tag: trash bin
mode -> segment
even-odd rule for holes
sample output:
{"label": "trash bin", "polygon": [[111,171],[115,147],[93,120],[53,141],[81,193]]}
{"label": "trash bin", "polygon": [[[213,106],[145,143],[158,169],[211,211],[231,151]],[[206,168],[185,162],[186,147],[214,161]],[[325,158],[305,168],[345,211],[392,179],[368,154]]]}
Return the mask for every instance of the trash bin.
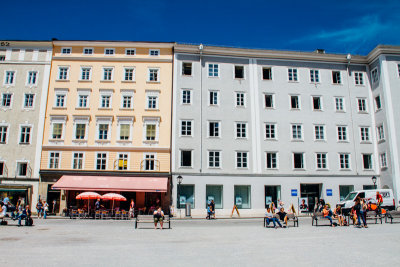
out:
{"label": "trash bin", "polygon": [[191,205],[190,203],[186,203],[185,206],[185,216],[187,217],[191,217]]}

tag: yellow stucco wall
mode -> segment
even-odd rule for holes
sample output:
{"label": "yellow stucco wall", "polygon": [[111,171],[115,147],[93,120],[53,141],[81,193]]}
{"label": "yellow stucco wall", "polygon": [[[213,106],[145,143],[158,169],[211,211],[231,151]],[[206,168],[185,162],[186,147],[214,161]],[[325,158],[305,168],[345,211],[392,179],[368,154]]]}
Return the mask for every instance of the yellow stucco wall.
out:
{"label": "yellow stucco wall", "polygon": [[[84,165],[84,170],[95,170],[96,151],[107,152],[108,156],[107,171],[114,170],[113,166],[119,152],[130,154],[128,171],[140,171],[140,165],[145,153],[155,153],[160,168],[155,171],[170,172],[171,108],[172,80],[172,45],[145,44],[146,47],[141,47],[135,42],[123,47],[115,47],[122,44],[107,43],[103,44],[97,42],[81,44],[74,42],[67,42],[54,47],[46,114],[41,165],[42,170],[49,169],[49,152],[54,151],[61,152],[60,169],[68,170],[72,169],[72,152],[85,152]],[[159,119],[159,127],[158,142],[144,142],[144,126],[143,119],[149,117]],[[86,142],[77,142],[74,138],[75,131],[74,124],[75,116],[88,116],[89,118]],[[122,117],[134,117],[130,141],[118,141],[118,120]],[[112,122],[110,130],[111,136],[110,140],[106,142],[99,141],[97,131],[97,117],[112,117]],[[52,120],[56,116],[66,116],[62,140],[52,140]],[[146,110],[146,93],[149,89],[158,91],[158,110]],[[77,108],[78,94],[78,89],[90,89],[89,108]],[[100,94],[101,90],[112,90],[111,108],[107,109],[100,108]],[[133,90],[133,109],[121,109],[122,94],[125,90]],[[56,89],[68,89],[65,108],[55,108]],[[130,82],[123,81],[125,67],[135,67],[135,82]],[[159,68],[160,82],[148,82],[148,68]],[[69,66],[69,79],[65,81],[58,80],[58,71],[60,66]],[[102,81],[103,73],[103,67],[114,67],[113,81]],[[91,81],[80,81],[81,67],[91,67]],[[136,56],[125,56],[125,48],[136,48]],[[104,55],[104,48],[115,48],[115,56]],[[60,54],[62,47],[71,47],[73,52],[69,55]],[[95,50],[93,55],[83,55],[84,47],[91,47]],[[160,55],[155,57],[149,55],[149,49],[160,49]]]}

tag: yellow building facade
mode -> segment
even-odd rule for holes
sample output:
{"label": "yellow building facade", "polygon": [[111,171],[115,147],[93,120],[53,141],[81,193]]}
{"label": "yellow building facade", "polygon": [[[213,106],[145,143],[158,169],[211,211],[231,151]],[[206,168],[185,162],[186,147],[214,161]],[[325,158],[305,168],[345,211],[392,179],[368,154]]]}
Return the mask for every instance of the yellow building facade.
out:
{"label": "yellow building facade", "polygon": [[[66,208],[79,206],[79,202],[74,199],[75,195],[83,191],[124,192],[127,198],[134,200],[139,208],[145,208],[161,201],[163,206],[168,207],[170,199],[170,152],[173,43],[110,42],[90,41],[53,41],[53,54],[46,111],[41,162],[41,181],[39,194],[50,203],[55,199],[61,204],[56,208],[60,212]],[[141,183],[147,183],[152,179],[162,180],[163,188],[142,188],[138,185],[106,187],[107,185],[82,185],[94,177],[104,177],[105,184],[116,183],[115,177],[130,179],[135,179]],[[71,184],[76,177],[84,179],[81,187]],[[120,204],[126,208],[129,202]],[[60,181],[61,185],[53,185]]]}

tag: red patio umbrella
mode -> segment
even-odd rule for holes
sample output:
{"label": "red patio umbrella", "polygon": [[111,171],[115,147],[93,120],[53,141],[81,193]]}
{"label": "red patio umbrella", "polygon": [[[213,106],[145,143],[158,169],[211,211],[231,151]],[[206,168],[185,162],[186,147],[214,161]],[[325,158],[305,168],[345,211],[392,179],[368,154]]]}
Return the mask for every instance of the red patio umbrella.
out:
{"label": "red patio umbrella", "polygon": [[123,196],[119,194],[115,193],[108,193],[101,196],[102,200],[112,200],[113,202],[112,210],[114,207],[114,202],[115,200],[120,201],[127,201],[127,199]]}
{"label": "red patio umbrella", "polygon": [[76,196],[76,199],[88,200],[88,213],[90,209],[89,210],[90,203],[90,199],[96,199],[101,198],[101,195],[95,192],[84,192]]}

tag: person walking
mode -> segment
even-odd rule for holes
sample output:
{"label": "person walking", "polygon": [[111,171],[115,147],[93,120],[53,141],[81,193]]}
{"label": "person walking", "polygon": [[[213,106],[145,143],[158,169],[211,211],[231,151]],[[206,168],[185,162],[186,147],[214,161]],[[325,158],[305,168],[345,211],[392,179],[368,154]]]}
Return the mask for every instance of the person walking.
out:
{"label": "person walking", "polygon": [[361,220],[362,220],[364,228],[367,228],[366,222],[364,216],[362,209],[361,201],[360,197],[357,197],[355,201],[355,204],[353,208],[355,211],[357,218],[357,227],[361,228]]}
{"label": "person walking", "polygon": [[47,218],[47,214],[49,211],[49,204],[45,201],[44,200],[43,207],[43,218],[45,219]]}
{"label": "person walking", "polygon": [[52,214],[56,214],[55,213],[57,201],[55,198],[52,203],[53,203],[52,210]]}
{"label": "person walking", "polygon": [[134,218],[135,207],[135,203],[133,199],[131,199],[131,201],[129,211],[129,216],[130,218]]}
{"label": "person walking", "polygon": [[211,200],[210,207],[211,212],[214,220],[215,218],[216,220],[215,209],[215,204],[214,200]]}
{"label": "person walking", "polygon": [[38,219],[42,217],[43,208],[43,204],[41,200],[39,199],[36,205],[36,207]]}

